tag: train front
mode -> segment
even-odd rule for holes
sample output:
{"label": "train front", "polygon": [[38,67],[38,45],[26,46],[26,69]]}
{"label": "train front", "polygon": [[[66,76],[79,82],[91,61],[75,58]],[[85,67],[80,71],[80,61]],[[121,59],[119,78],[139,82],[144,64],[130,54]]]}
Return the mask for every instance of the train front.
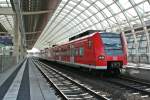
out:
{"label": "train front", "polygon": [[116,73],[116,72],[120,72],[120,69],[122,69],[126,67],[127,63],[127,44],[125,38],[123,34],[111,33],[110,32],[108,33],[104,32],[106,33],[100,33],[101,48],[100,46],[100,48],[104,50],[100,50],[103,52],[100,52],[100,56],[98,57],[99,63],[100,65],[105,66],[106,66],[108,71],[112,71]]}

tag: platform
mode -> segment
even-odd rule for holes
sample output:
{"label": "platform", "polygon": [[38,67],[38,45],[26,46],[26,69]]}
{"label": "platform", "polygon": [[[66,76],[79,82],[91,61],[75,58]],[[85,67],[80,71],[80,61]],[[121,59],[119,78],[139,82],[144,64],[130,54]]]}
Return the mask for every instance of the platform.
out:
{"label": "platform", "polygon": [[128,63],[128,68],[136,68],[146,70],[144,69],[149,70],[150,70],[150,64],[139,63],[139,64],[132,63]]}
{"label": "platform", "polygon": [[29,58],[27,61],[26,59],[23,63],[13,67],[5,72],[0,74],[0,100],[57,100],[57,96],[55,94],[54,90],[50,88],[50,85],[46,82],[45,77],[44,79],[39,71],[31,61]]}
{"label": "platform", "polygon": [[149,75],[150,71],[150,65],[148,64],[144,64],[140,63],[138,64],[132,63],[128,63],[128,65],[126,69],[126,71],[127,75],[137,78],[145,80],[150,81],[150,77],[148,77],[150,74]]}

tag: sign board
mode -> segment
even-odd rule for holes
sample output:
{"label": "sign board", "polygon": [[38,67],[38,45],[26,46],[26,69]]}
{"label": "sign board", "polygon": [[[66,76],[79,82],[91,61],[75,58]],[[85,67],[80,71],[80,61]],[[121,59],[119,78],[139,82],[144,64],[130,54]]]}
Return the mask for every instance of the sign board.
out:
{"label": "sign board", "polygon": [[13,41],[11,40],[14,39],[10,36],[0,36],[0,44],[2,44],[8,46],[12,46],[13,45]]}

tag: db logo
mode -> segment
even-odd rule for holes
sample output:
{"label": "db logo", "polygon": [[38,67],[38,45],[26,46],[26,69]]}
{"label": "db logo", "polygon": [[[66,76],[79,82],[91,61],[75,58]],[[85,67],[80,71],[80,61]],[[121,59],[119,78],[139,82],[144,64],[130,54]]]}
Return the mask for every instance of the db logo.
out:
{"label": "db logo", "polygon": [[117,60],[117,57],[113,57],[113,60]]}

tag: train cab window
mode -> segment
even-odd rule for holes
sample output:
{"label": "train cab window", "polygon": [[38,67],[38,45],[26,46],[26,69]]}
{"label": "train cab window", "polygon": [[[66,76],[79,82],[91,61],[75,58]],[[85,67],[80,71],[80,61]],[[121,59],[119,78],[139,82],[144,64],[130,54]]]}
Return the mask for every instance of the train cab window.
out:
{"label": "train cab window", "polygon": [[83,47],[80,47],[79,50],[79,55],[82,56],[84,55],[84,51]]}

